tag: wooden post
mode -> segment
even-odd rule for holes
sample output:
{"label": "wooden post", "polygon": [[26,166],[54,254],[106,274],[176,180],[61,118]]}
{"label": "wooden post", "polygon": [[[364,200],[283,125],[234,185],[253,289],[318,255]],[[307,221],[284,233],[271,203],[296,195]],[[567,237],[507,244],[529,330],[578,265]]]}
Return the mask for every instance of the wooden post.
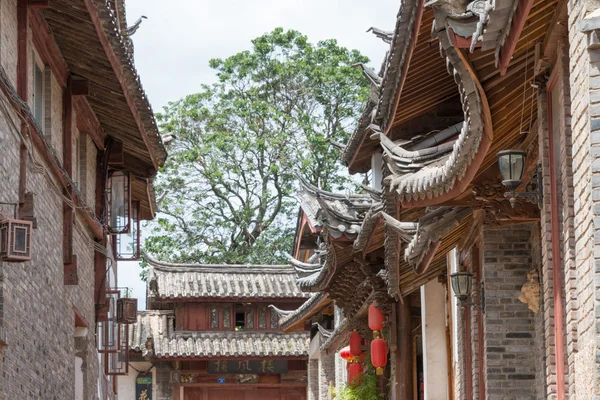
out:
{"label": "wooden post", "polygon": [[[73,140],[72,107],[71,84],[70,76],[67,80],[67,86],[63,94],[63,166],[71,178],[73,174],[72,168],[73,164],[72,160]],[[71,264],[73,256],[73,241],[74,219],[74,211],[71,205],[64,201],[63,204],[63,261],[65,265]],[[62,191],[67,198],[72,198],[73,191],[70,187]]]}
{"label": "wooden post", "polygon": [[397,307],[397,321],[398,329],[397,338],[396,367],[395,376],[397,384],[396,387],[396,400],[412,400],[413,396],[413,374],[414,374],[412,362],[413,357],[412,352],[412,338],[410,300],[405,298],[404,302],[400,302]]}
{"label": "wooden post", "polygon": [[[20,98],[27,103],[28,100],[28,61],[29,53],[28,30],[29,23],[28,18],[27,0],[19,0],[17,7],[17,41],[18,45],[17,64],[17,92]],[[18,191],[20,207],[22,207],[25,198],[27,175],[27,150],[26,143],[22,141],[20,148],[19,193]],[[27,125],[23,122],[21,124],[21,135],[26,138],[28,134]],[[17,218],[16,214],[14,217]]]}

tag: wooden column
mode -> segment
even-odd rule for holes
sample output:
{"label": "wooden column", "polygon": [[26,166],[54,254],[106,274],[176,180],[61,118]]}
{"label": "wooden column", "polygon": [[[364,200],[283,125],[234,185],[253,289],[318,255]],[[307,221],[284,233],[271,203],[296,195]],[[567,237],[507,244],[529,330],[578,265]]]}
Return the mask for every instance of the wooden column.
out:
{"label": "wooden column", "polygon": [[397,384],[396,387],[396,400],[413,400],[413,374],[417,371],[413,371],[412,329],[410,303],[408,297],[402,302],[397,305],[397,350],[395,354],[396,358],[395,363],[396,367],[395,376]]}
{"label": "wooden column", "polygon": [[[28,4],[27,0],[18,0],[17,7],[17,41],[18,45],[17,64],[17,93],[22,100],[28,102],[28,63],[29,53],[28,30],[29,21],[28,20]],[[27,150],[26,143],[22,141],[20,147],[19,191],[18,192],[20,208],[24,205],[27,177]],[[28,135],[27,125],[23,121],[21,124],[21,135],[26,138]]]}
{"label": "wooden column", "polygon": [[[73,147],[73,129],[72,118],[73,114],[72,107],[71,84],[70,76],[67,81],[67,86],[63,94],[63,165],[69,176],[73,175],[72,167],[73,165],[72,155]],[[73,241],[74,211],[72,207],[65,201],[63,204],[63,261],[65,265],[71,264],[73,259]],[[70,187],[62,191],[66,198],[72,198],[73,189]]]}

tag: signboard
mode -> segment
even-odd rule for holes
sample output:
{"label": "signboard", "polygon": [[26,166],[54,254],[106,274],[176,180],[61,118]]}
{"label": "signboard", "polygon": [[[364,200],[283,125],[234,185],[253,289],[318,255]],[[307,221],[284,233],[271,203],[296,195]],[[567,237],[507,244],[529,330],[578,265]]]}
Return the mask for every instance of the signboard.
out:
{"label": "signboard", "polygon": [[152,400],[152,372],[140,372],[136,379],[136,400]]}
{"label": "signboard", "polygon": [[219,384],[223,384],[226,383],[226,379],[224,378],[218,378],[218,382]]}
{"label": "signboard", "polygon": [[208,372],[211,374],[283,374],[288,372],[288,360],[219,360],[217,361],[209,361],[208,366]]}

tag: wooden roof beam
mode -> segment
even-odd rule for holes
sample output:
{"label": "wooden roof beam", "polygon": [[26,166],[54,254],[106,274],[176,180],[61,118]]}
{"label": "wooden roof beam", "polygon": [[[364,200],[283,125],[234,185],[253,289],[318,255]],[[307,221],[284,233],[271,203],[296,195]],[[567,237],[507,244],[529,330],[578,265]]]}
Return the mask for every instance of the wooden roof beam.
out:
{"label": "wooden roof beam", "polygon": [[97,36],[111,65],[117,79],[122,89],[124,96],[144,142],[148,151],[154,169],[158,171],[159,164],[154,153],[153,148],[151,144],[141,116],[136,106],[135,101],[127,86],[124,75],[122,63],[115,53],[104,29],[102,20],[96,7],[93,0],[84,0],[84,1],[92,22],[96,30]]}
{"label": "wooden roof beam", "polygon": [[500,50],[499,61],[500,76],[505,75],[507,71],[518,41],[520,37],[534,2],[534,0],[519,0],[515,13],[512,20],[512,24],[508,35],[503,46]]}

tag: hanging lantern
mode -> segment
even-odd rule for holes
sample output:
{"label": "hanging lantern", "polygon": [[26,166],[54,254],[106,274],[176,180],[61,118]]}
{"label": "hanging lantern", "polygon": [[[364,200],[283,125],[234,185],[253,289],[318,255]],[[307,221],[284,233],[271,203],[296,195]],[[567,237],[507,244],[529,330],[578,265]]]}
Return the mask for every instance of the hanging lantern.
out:
{"label": "hanging lantern", "polygon": [[351,347],[347,346],[343,348],[342,348],[339,353],[342,359],[349,361],[353,359],[353,356],[350,350],[350,348]]}
{"label": "hanging lantern", "polygon": [[372,364],[376,369],[376,375],[383,375],[383,369],[387,363],[387,344],[384,339],[380,338],[375,338],[371,343],[371,360]]}
{"label": "hanging lantern", "polygon": [[385,316],[373,302],[369,307],[368,312],[368,320],[369,328],[373,331],[373,337],[376,338],[380,336],[380,332],[383,328],[383,323],[385,319]]}
{"label": "hanging lantern", "polygon": [[119,298],[117,301],[117,323],[126,324],[132,324],[137,322],[137,299],[133,298]]}
{"label": "hanging lantern", "polygon": [[131,215],[130,224],[130,228],[128,233],[117,234],[113,235],[115,246],[115,257],[117,261],[136,261],[140,259],[140,238],[141,240],[140,231],[141,233],[140,224],[140,201],[132,201],[130,213]]}
{"label": "hanging lantern", "polygon": [[354,362],[349,364],[348,380],[348,384],[351,386],[359,386],[362,380],[362,375],[364,371],[363,365],[359,362]]}
{"label": "hanging lantern", "polygon": [[360,356],[363,352],[361,348],[363,341],[363,340],[359,333],[355,330],[350,334],[349,345],[352,356],[356,357]]}
{"label": "hanging lantern", "polygon": [[131,202],[130,181],[131,179],[129,171],[115,170],[109,170],[106,191],[107,219],[109,232],[115,234],[128,233],[130,229],[130,217]]}

